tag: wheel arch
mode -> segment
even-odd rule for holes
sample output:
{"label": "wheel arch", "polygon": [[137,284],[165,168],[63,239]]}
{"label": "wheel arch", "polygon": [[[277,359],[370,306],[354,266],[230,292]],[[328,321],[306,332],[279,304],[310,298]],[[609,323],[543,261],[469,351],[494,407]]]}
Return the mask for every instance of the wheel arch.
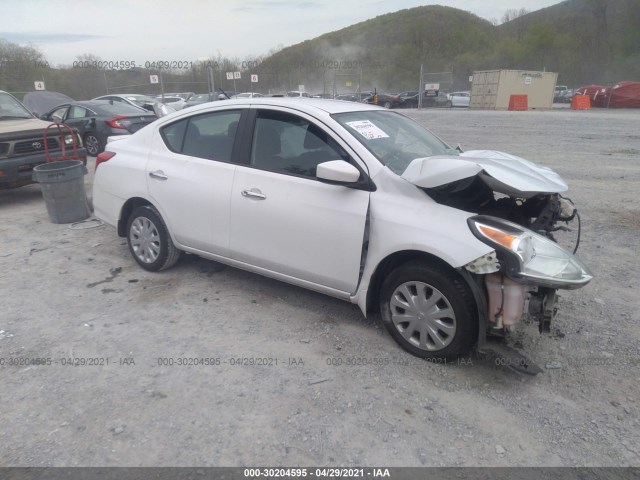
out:
{"label": "wheel arch", "polygon": [[421,261],[432,265],[436,265],[451,271],[458,275],[467,283],[469,282],[464,276],[460,275],[458,271],[448,263],[440,258],[427,252],[416,250],[405,250],[392,253],[383,259],[377,266],[372,276],[367,290],[366,309],[367,312],[377,312],[379,309],[379,300],[382,283],[385,277],[395,268],[405,263],[412,261]]}
{"label": "wheel arch", "polygon": [[367,291],[366,312],[379,313],[381,288],[385,277],[395,268],[410,261],[420,261],[443,268],[457,275],[468,287],[472,295],[476,310],[478,322],[478,331],[477,346],[482,347],[486,341],[486,330],[489,324],[487,312],[488,304],[483,286],[483,282],[478,275],[472,274],[464,269],[457,269],[435,255],[423,251],[411,250],[406,250],[390,254],[379,263],[372,276]]}
{"label": "wheel arch", "polygon": [[141,206],[147,205],[155,207],[151,202],[146,199],[139,197],[133,197],[126,201],[122,207],[120,213],[120,215],[117,226],[117,230],[118,236],[122,237],[126,237],[127,233],[127,224],[129,217],[133,211],[137,208]]}

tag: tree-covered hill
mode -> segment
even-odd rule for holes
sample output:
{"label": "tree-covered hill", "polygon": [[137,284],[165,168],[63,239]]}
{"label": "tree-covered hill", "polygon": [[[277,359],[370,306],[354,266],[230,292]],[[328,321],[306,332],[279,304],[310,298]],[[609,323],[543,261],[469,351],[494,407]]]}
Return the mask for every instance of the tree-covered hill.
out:
{"label": "tree-covered hill", "polygon": [[[640,81],[640,0],[567,0],[553,6],[533,12],[524,9],[508,11],[502,20],[490,22],[463,10],[435,5],[417,7],[379,16],[298,44],[270,52],[262,57],[242,59],[214,55],[207,64],[215,67],[214,78],[216,88],[241,91],[255,90],[265,93],[286,92],[304,85],[308,92],[338,93],[359,90],[397,91],[418,89],[420,65],[424,66],[425,82],[442,83],[444,89],[469,89],[469,77],[475,70],[504,69],[545,70],[559,72],[558,83],[574,86],[593,83],[610,84],[623,80]],[[60,91],[78,99],[88,98],[109,92],[159,93],[159,85],[149,85],[149,75],[159,73],[148,68],[110,70],[49,65],[45,56],[35,48],[18,46],[0,39],[0,89],[16,92],[33,90],[33,80],[45,80],[48,89]],[[191,69],[162,70],[166,91],[206,91],[210,73],[200,63]],[[89,53],[78,52],[77,59],[87,64],[100,59]],[[242,71],[242,80],[226,80],[226,72]],[[260,83],[250,83],[249,74],[258,74]]]}

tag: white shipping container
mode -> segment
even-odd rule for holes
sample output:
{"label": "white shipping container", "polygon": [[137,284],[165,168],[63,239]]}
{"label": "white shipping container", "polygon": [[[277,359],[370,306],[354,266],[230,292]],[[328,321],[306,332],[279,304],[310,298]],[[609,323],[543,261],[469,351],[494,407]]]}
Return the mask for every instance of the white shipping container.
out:
{"label": "white shipping container", "polygon": [[470,108],[504,110],[508,109],[511,95],[527,95],[528,109],[551,109],[553,104],[553,97],[558,74],[554,72],[542,72],[523,70],[491,70],[489,71],[474,71],[473,76],[470,103]]}

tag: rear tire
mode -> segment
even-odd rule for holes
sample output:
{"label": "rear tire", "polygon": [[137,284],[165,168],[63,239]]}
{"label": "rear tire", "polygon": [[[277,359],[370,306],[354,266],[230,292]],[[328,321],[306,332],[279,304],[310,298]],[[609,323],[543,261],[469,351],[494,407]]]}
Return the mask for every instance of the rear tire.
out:
{"label": "rear tire", "polygon": [[132,256],[141,267],[149,271],[159,271],[169,268],[175,264],[180,257],[181,251],[176,248],[172,240],[165,223],[156,209],[149,204],[135,209],[129,217],[127,225],[127,242]]}
{"label": "rear tire", "polygon": [[473,296],[467,284],[451,270],[425,263],[409,262],[394,269],[383,281],[380,292],[380,309],[382,318],[390,334],[403,349],[416,356],[423,358],[450,360],[466,354],[477,340],[478,325],[477,312]]}

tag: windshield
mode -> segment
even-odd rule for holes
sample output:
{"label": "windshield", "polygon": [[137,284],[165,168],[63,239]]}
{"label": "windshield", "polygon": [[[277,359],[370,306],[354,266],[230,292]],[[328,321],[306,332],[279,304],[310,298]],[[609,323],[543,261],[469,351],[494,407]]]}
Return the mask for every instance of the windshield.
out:
{"label": "windshield", "polygon": [[0,120],[3,119],[7,120],[12,119],[28,119],[33,118],[33,115],[18,101],[12,96],[6,93],[0,93]]}
{"label": "windshield", "polygon": [[333,117],[359,141],[383,164],[400,176],[414,159],[440,155],[458,155],[458,151],[452,148],[437,137],[414,121],[398,113],[386,111],[362,111],[334,114]]}

